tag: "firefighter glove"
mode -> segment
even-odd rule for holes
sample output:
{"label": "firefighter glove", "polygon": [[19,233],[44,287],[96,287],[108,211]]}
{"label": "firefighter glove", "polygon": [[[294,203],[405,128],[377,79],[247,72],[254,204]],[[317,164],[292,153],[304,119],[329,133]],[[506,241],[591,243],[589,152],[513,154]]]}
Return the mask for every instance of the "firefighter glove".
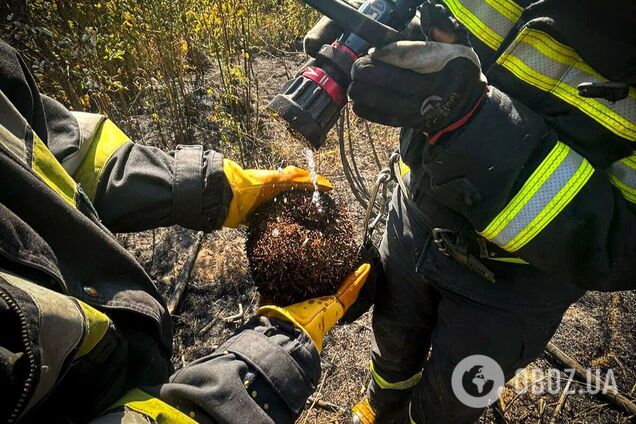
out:
{"label": "firefighter glove", "polygon": [[[292,166],[277,170],[268,170],[244,169],[231,160],[224,159],[224,171],[233,194],[223,226],[233,228],[239,225],[261,204],[272,199],[282,192],[295,189],[315,189],[309,171]],[[332,184],[322,176],[317,176],[318,190],[325,191],[333,188]]]}
{"label": "firefighter glove", "polygon": [[315,344],[319,352],[322,350],[324,336],[356,301],[359,293],[366,281],[371,268],[370,264],[364,263],[356,271],[349,275],[334,295],[312,299],[284,307],[272,305],[267,305],[258,309],[257,314],[265,316],[275,318],[290,322],[308,334]]}
{"label": "firefighter glove", "polygon": [[449,10],[442,4],[428,0],[422,4],[420,9],[421,23],[421,31],[426,37],[429,40],[450,43],[458,43],[470,46],[468,34],[465,28],[461,26]]}
{"label": "firefighter glove", "polygon": [[450,44],[426,41],[398,41],[377,50],[372,50],[370,54],[357,60],[352,69],[352,83],[349,89],[349,96],[353,102],[353,111],[361,117],[380,124],[398,127],[405,127],[420,130],[429,135],[429,142],[434,143],[440,135],[458,127],[469,120],[486,93],[486,80],[481,71],[479,59],[473,49],[460,44]]}

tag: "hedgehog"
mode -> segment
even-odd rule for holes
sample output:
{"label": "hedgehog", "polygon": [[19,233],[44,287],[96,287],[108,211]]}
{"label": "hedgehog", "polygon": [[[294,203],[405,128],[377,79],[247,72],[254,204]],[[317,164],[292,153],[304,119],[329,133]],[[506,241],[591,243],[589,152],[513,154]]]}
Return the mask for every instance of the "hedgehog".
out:
{"label": "hedgehog", "polygon": [[358,249],[354,236],[353,224],[347,209],[328,194],[322,192],[317,199],[311,191],[297,190],[280,194],[271,201],[260,206],[252,215],[248,223],[246,250],[252,277],[261,298],[261,304],[267,303],[282,306],[288,305],[312,298],[334,294],[339,286],[357,265]]}

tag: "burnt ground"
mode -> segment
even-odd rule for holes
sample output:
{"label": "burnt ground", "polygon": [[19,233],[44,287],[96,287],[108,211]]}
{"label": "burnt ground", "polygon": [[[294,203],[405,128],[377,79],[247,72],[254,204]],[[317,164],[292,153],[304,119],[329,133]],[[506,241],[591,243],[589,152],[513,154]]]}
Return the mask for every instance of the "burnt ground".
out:
{"label": "burnt ground", "polygon": [[[175,342],[174,365],[179,368],[193,360],[212,351],[253,314],[258,301],[250,275],[244,249],[245,229],[224,229],[206,236],[194,267],[187,292],[174,316]],[[568,311],[552,342],[587,367],[599,368],[603,375],[612,368],[618,388],[633,399],[636,394],[636,293],[589,293]],[[347,423],[347,410],[364,395],[368,374],[368,353],[371,335],[370,314],[366,315],[353,324],[336,328],[327,336],[322,357],[323,371],[319,386],[298,423]],[[527,394],[517,396],[509,384],[502,397],[503,403],[485,410],[479,423],[629,423],[632,418],[600,397],[576,393],[566,397],[560,413],[554,414],[561,395],[560,391],[539,396]],[[133,253],[157,283],[161,292],[169,297],[195,236],[194,232],[178,228],[163,228],[157,230],[119,236],[121,243]],[[261,143],[270,143],[273,150],[257,159],[260,167],[273,167],[288,164],[306,165],[300,144],[290,139],[282,125],[264,117]],[[335,184],[334,194],[347,206],[356,226],[356,235],[360,233],[363,211],[351,194],[339,163],[337,146],[332,140],[316,157],[318,170]],[[300,55],[287,54],[284,59],[263,55],[256,59],[261,92],[259,101],[263,107],[301,60]],[[354,149],[358,154],[359,166],[371,185],[377,171],[363,126],[355,120],[351,127]],[[371,126],[376,146],[383,160],[396,145],[398,136],[394,130]],[[545,383],[548,368],[559,366],[547,353],[530,365],[528,369],[535,369],[534,380]],[[146,143],[153,143],[152,131],[147,131],[139,138]],[[572,388],[580,388],[580,383],[573,383]]]}

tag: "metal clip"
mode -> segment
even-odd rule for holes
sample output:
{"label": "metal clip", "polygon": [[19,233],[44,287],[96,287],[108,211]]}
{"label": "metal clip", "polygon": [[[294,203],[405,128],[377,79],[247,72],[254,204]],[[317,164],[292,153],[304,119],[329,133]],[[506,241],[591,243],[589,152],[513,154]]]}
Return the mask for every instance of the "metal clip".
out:
{"label": "metal clip", "polygon": [[[363,244],[369,242],[377,225],[385,214],[387,203],[388,183],[392,178],[392,172],[390,168],[385,168],[379,173],[369,198],[369,202],[365,214],[363,225],[364,232],[363,235]],[[382,200],[378,211],[374,218],[371,219],[376,202],[380,189],[382,189]]]}
{"label": "metal clip", "polygon": [[456,234],[451,230],[440,228],[434,228],[432,231],[433,239],[439,251],[445,255],[451,257],[451,252],[448,245],[449,237]]}
{"label": "metal clip", "polygon": [[433,239],[440,251],[444,254],[470,270],[476,273],[491,283],[495,283],[495,275],[488,268],[469,252],[468,243],[464,240],[455,232],[449,229],[435,228],[432,231]]}

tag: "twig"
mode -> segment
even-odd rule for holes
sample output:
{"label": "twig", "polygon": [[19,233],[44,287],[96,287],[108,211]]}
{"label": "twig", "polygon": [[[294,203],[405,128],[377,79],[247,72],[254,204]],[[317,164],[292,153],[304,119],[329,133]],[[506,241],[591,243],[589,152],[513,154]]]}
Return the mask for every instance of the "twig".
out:
{"label": "twig", "polygon": [[498,399],[497,408],[500,415],[502,419],[506,422],[508,422],[507,421],[504,414],[505,414],[505,412],[508,408],[506,405],[504,399],[503,401],[503,396],[500,395]]}
{"label": "twig", "polygon": [[174,313],[179,305],[188,284],[192,270],[202,244],[205,234],[205,233],[201,231],[196,234],[195,240],[177,280],[173,293],[168,302],[168,310],[170,314]]}
{"label": "twig", "polygon": [[545,411],[546,403],[545,399],[541,398],[539,401],[539,417],[537,423],[538,424],[542,424]]}
{"label": "twig", "polygon": [[[521,395],[523,395],[528,387],[527,386],[522,390],[517,392],[510,402],[508,403],[503,411],[504,414],[509,410]],[[536,384],[540,383],[548,378],[548,376],[545,376],[540,379],[533,382],[532,384]]]}
{"label": "twig", "polygon": [[221,319],[225,322],[231,322],[236,320],[242,318],[244,313],[242,304],[240,303],[238,303],[239,308],[239,312],[236,314],[226,317],[225,317]]}
{"label": "twig", "polygon": [[345,413],[347,412],[346,408],[333,403],[312,397],[311,397],[306,401],[314,406],[322,409],[329,410],[340,413]]}
{"label": "twig", "polygon": [[573,380],[569,378],[561,394],[551,419],[550,424],[556,424],[556,420],[560,415],[566,400],[570,392],[570,387]]}
{"label": "twig", "polygon": [[[318,399],[322,391],[323,386],[327,376],[329,374],[329,370],[322,375],[317,389],[314,394],[314,396],[309,398],[307,403],[311,404],[305,409],[310,412],[320,399]],[[305,415],[305,417],[302,423],[302,424],[306,424],[306,423],[308,419],[309,415]]]}
{"label": "twig", "polygon": [[597,388],[599,388],[598,395],[605,398],[617,406],[621,407],[632,415],[636,414],[636,405],[626,396],[614,388],[606,385],[594,375],[586,371],[581,364],[558,348],[558,347],[551,342],[547,346],[546,351],[562,364],[574,370],[576,375],[583,380],[593,384]]}
{"label": "twig", "polygon": [[197,335],[202,335],[208,332],[212,327],[216,320],[216,318],[215,316],[212,320],[197,332]]}
{"label": "twig", "polygon": [[504,424],[509,424],[509,422],[506,418],[505,416],[505,412],[504,412],[507,407],[501,395],[500,395],[496,404],[492,409],[499,415],[500,419],[500,420],[495,416],[493,416],[494,420],[498,421],[502,420]]}
{"label": "twig", "polygon": [[595,405],[584,410],[576,414],[572,419],[575,420],[580,417],[584,416],[590,413],[591,412],[598,410],[608,405],[605,403],[601,404]]}

